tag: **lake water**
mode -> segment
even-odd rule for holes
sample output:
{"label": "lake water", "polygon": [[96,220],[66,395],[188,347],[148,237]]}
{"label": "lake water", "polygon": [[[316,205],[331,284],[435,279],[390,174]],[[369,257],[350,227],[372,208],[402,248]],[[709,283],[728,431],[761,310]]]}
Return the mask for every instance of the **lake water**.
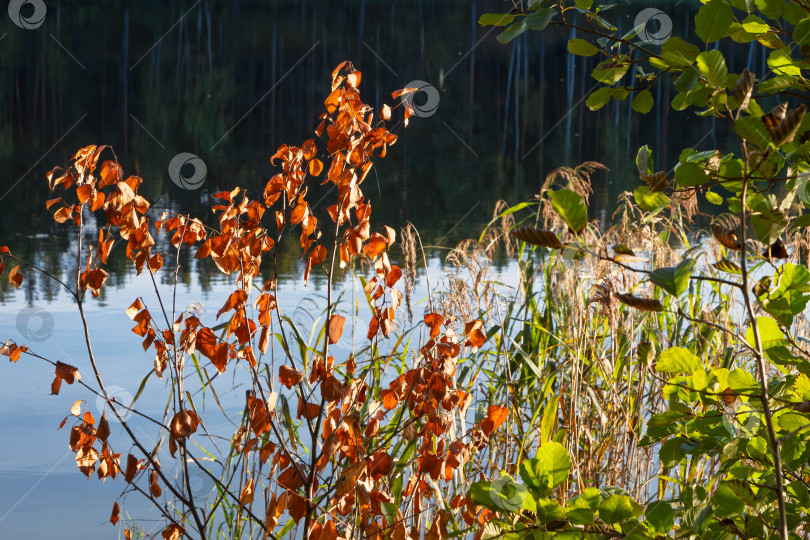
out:
{"label": "lake water", "polygon": [[[273,173],[268,158],[281,143],[298,144],[311,136],[328,90],[329,73],[341,60],[350,59],[363,73],[361,93],[370,105],[394,104],[390,92],[423,81],[431,87],[414,98],[421,111],[408,128],[394,127],[400,139],[363,185],[374,206],[375,223],[398,227],[413,221],[430,251],[427,275],[439,276],[447,249],[480,232],[500,198],[514,204],[537,192],[546,174],[556,167],[595,159],[611,169],[595,176],[590,216],[611,216],[618,195],[638,183],[633,158],[639,145],[650,144],[659,168],[671,169],[682,146],[689,144],[700,150],[727,146],[726,132],[715,130],[711,119],[672,113],[670,89],[662,84],[653,111],[643,116],[631,113],[629,100],[592,113],[583,104],[595,82],[589,76],[595,59],[570,59],[565,52],[569,31],[526,34],[506,47],[495,42],[495,31],[474,24],[480,14],[506,9],[504,2],[396,1],[332,2],[179,1],[97,2],[44,0],[48,12],[38,28],[22,29],[4,17],[0,27],[0,205],[0,244],[58,274],[73,262],[66,228],[56,225],[43,205],[48,196],[45,173],[88,144],[111,144],[126,173],[145,178],[141,193],[154,203],[155,217],[165,208],[194,214],[209,222],[211,194],[240,185],[256,196]],[[17,365],[3,364],[0,380],[0,438],[6,449],[0,456],[0,538],[83,538],[115,534],[107,519],[122,482],[84,481],[67,447],[68,432],[55,430],[75,400],[88,397],[79,387],[64,385],[59,396],[49,396],[53,368],[25,357]],[[88,380],[92,378],[79,335],[80,323],[66,295],[29,270],[19,292],[0,279],[0,336],[27,343],[41,355],[75,364]],[[143,353],[124,310],[137,295],[151,296],[151,281],[133,274],[120,252],[111,256],[109,281],[101,299],[89,301],[88,317],[106,383],[133,394],[153,359]],[[177,304],[181,308],[198,300],[215,312],[232,288],[213,268],[184,260]],[[325,285],[315,278],[305,289],[300,280],[302,267],[294,249],[285,249],[281,258],[281,307],[290,311],[323,293]],[[171,181],[167,168],[174,157],[185,151],[204,161],[208,175],[197,190],[183,189]],[[694,6],[678,2],[656,2],[673,18],[675,35],[689,35]],[[759,66],[764,60],[742,48],[729,53],[730,70]],[[621,6],[609,18],[626,31],[642,5],[636,2]],[[504,259],[496,261],[503,282],[515,282],[515,265]],[[142,516],[143,505],[131,496],[125,508]],[[244,390],[235,387],[230,405],[241,408]],[[415,297],[427,297],[423,279]],[[149,394],[139,403],[149,409]]]}

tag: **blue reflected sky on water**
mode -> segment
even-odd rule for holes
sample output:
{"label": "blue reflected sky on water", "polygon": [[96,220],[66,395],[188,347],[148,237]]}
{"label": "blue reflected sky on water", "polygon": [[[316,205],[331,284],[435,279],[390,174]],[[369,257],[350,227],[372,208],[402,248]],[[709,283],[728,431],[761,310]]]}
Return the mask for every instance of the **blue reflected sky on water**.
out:
{"label": "blue reflected sky on water", "polygon": [[[0,538],[40,538],[58,532],[65,539],[107,536],[117,531],[107,522],[114,500],[126,486],[122,479],[101,483],[94,474],[87,481],[75,466],[73,453],[68,449],[69,423],[62,431],[56,429],[75,401],[84,398],[96,418],[101,414],[95,397],[78,385],[63,384],[59,396],[49,395],[54,374],[52,365],[25,355],[15,364],[0,361],[0,432],[7,451],[0,454]],[[144,376],[151,370],[154,354],[145,353],[125,311],[135,297],[142,297],[149,307],[156,305],[152,283],[148,276],[129,274],[121,285],[106,289],[104,300],[87,299],[86,310],[93,348],[107,388],[134,396]],[[51,303],[38,298],[31,304],[45,310],[54,322],[50,336],[41,327],[42,316],[30,317],[28,336],[48,335],[41,341],[25,341],[16,322],[30,307],[22,293],[11,297],[1,306],[0,335],[29,344],[34,352],[48,358],[67,362],[79,368],[83,381],[96,388],[85,347],[80,318],[64,293]],[[308,329],[324,304],[324,286],[313,280],[305,287],[301,280],[290,277],[279,282],[279,306],[304,328]],[[226,280],[216,280],[204,294],[193,283],[178,288],[177,309],[199,302],[207,309],[202,322],[213,326],[215,314],[234,287]],[[237,418],[244,406],[245,371],[232,363],[221,380],[215,382],[220,402],[227,413]],[[233,429],[209,394],[204,398],[198,392],[200,386],[196,374],[191,372],[186,382],[208,430],[214,435],[231,436]],[[168,391],[153,375],[136,405],[143,412],[160,418]],[[121,507],[145,520],[159,518],[138,493],[131,493]],[[129,423],[148,448],[154,447],[154,427],[147,422],[131,417]],[[129,450],[128,439],[118,423],[111,422],[111,442],[124,461]],[[427,295],[424,269],[414,291],[414,316],[424,312]],[[512,264],[494,269],[491,278],[506,284],[517,282],[517,265]],[[351,329],[347,321],[343,339],[333,348],[337,361],[349,354]],[[432,258],[428,273],[435,292],[443,270],[439,258]],[[361,307],[356,340],[362,344],[367,328],[368,310]],[[350,309],[352,277],[347,278],[333,290],[347,289],[343,309]],[[164,447],[158,455],[165,467],[175,462]],[[170,302],[171,286],[161,285],[164,301]],[[202,360],[211,374],[217,372],[208,361]],[[137,522],[148,530],[144,521]],[[199,441],[205,447],[207,438]]]}

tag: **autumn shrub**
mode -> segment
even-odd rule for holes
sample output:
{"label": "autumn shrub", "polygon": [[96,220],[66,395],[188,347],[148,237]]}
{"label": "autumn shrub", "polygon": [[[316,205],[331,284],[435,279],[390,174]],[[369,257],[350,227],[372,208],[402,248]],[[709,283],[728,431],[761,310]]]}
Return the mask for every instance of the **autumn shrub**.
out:
{"label": "autumn shrub", "polygon": [[[16,362],[29,357],[54,364],[56,375],[51,392],[59,394],[62,383],[77,384],[104,400],[104,413],[96,419],[83,400],[78,400],[62,422],[81,474],[124,482],[124,495],[112,504],[111,524],[117,524],[130,496],[144,497],[164,516],[163,538],[278,538],[292,535],[309,538],[392,537],[445,536],[448,526],[473,521],[473,507],[467,505],[464,469],[506,418],[506,408],[493,403],[474,425],[466,421],[473,396],[454,380],[458,362],[486,342],[481,320],[449,320],[432,311],[419,318],[418,328],[392,333],[403,311],[402,270],[388,258],[397,235],[391,226],[372,232],[371,205],[361,188],[376,159],[382,158],[398,138],[385,125],[396,112],[406,124],[414,111],[404,98],[396,107],[384,106],[377,116],[358,94],[362,74],[346,61],[332,73],[331,88],[313,138],[298,146],[281,145],[270,161],[279,168],[256,200],[239,188],[215,194],[216,227],[206,226],[199,218],[170,212],[151,219],[149,202],[138,193],[143,179],[126,175],[108,147],[91,145],[76,152],[69,166],[48,173],[49,186],[57,195],[45,204],[57,222],[75,228],[78,263],[63,281],[27,263],[4,246],[0,251],[4,262],[14,261],[7,278],[19,289],[25,271],[42,272],[65,288],[79,312],[92,373],[83,377],[74,366],[44,358],[29,346],[8,339],[0,352]],[[167,383],[156,390],[166,399],[162,415],[147,416],[134,403],[120,403],[105,383],[105,371],[115,367],[99,363],[84,309],[106,284],[106,266],[114,243],[121,242],[136,271],[152,282],[155,295],[135,298],[126,311],[134,323],[132,345],[154,355],[153,375]],[[276,249],[284,235],[298,241],[304,262],[304,282],[316,271],[326,276],[326,301],[312,329],[299,328],[278,301],[284,290],[277,278],[260,279],[268,264],[274,277]],[[215,315],[175,304],[180,255],[184,249],[213,262],[234,288]],[[363,345],[336,357],[333,353],[347,323],[332,287],[344,272],[358,272],[363,259],[372,274],[363,278],[362,295],[371,315]],[[330,185],[333,193],[326,224],[314,215],[308,196],[314,182]],[[217,397],[228,392],[236,379],[247,388],[242,414],[228,415]],[[191,480],[201,477],[215,485],[210,495],[194,491]],[[235,429],[221,434],[212,427],[224,417]],[[143,533],[134,521],[124,526],[127,539]],[[191,397],[201,390],[211,396],[205,405]],[[124,432],[110,429],[113,416]],[[415,89],[394,92],[394,100]],[[170,455],[157,455],[167,445]]]}

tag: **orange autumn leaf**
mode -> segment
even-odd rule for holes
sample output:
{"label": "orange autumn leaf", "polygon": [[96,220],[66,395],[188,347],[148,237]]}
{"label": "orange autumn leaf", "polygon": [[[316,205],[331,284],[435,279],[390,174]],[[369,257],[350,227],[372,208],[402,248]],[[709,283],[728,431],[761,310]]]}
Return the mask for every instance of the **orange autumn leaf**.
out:
{"label": "orange autumn leaf", "polygon": [[[258,437],[271,430],[270,417],[268,410],[270,408],[269,404],[266,405],[264,401],[251,396],[247,401],[251,427],[255,435]],[[272,395],[271,397],[270,403],[272,403]]]}
{"label": "orange autumn leaf", "polygon": [[254,500],[254,481],[252,477],[248,479],[246,484],[242,490],[239,497],[241,506],[244,506],[250,503]]}
{"label": "orange autumn leaf", "polygon": [[106,186],[116,184],[123,179],[123,170],[117,162],[111,160],[107,160],[102,165],[100,172],[100,180],[98,184],[98,188],[102,188]]}
{"label": "orange autumn leaf", "polygon": [[351,464],[343,472],[343,473],[338,481],[339,483],[334,497],[337,501],[355,488],[358,482],[366,471],[367,463],[365,459],[364,459]]}
{"label": "orange autumn leaf", "polygon": [[425,324],[430,328],[430,336],[432,340],[439,336],[441,329],[441,325],[444,321],[444,317],[437,313],[430,313],[424,316],[424,320]]}
{"label": "orange autumn leaf", "polygon": [[120,508],[118,502],[115,502],[112,511],[110,519],[110,521],[112,525],[116,525],[119,520]]}
{"label": "orange autumn leaf", "polygon": [[379,320],[377,317],[373,317],[369,324],[369,329],[367,335],[367,339],[373,340],[377,333],[379,329]]}
{"label": "orange autumn leaf", "polygon": [[336,344],[339,340],[342,334],[344,325],[346,319],[342,315],[335,314],[330,317],[328,332],[328,338],[330,344]]}
{"label": "orange autumn leaf", "polygon": [[380,112],[380,116],[382,120],[387,121],[389,121],[391,117],[391,107],[386,104],[384,104]]}
{"label": "orange autumn leaf", "polygon": [[156,470],[152,470],[150,474],[150,478],[149,489],[151,495],[156,498],[160,497],[162,493],[162,490],[159,485],[159,474]]}
{"label": "orange autumn leaf", "polygon": [[483,321],[479,320],[475,320],[465,324],[465,333],[467,336],[466,344],[474,347],[479,348],[486,342],[487,338],[482,329],[483,325]]}
{"label": "orange autumn leaf", "polygon": [[95,464],[98,460],[99,456],[98,451],[94,448],[90,446],[85,446],[78,449],[75,460],[80,471],[88,477],[95,471]]}
{"label": "orange autumn leaf", "polygon": [[217,313],[216,318],[218,319],[222,313],[232,310],[239,310],[246,304],[247,296],[247,291],[239,289],[231,293],[224,305]]}
{"label": "orange autumn leaf", "polygon": [[400,268],[396,265],[392,265],[390,271],[385,275],[386,281],[386,286],[390,288],[394,286],[402,276],[402,272]]}
{"label": "orange autumn leaf", "polygon": [[489,436],[489,435],[500,427],[508,417],[508,408],[496,405],[491,405],[488,409],[486,418],[481,423],[481,428],[485,435]]}
{"label": "orange autumn leaf", "polygon": [[72,217],[72,207],[67,206],[61,208],[54,213],[54,220],[59,223],[64,223]]}
{"label": "orange autumn leaf", "polygon": [[308,165],[309,174],[316,177],[319,176],[323,169],[323,164],[320,160],[316,158],[311,160]]}
{"label": "orange autumn leaf", "polygon": [[51,390],[53,395],[57,395],[61,387],[61,383],[63,380],[72,385],[75,380],[81,380],[81,377],[76,367],[57,361],[55,369],[55,374],[56,376],[52,384]]}
{"label": "orange autumn leaf", "polygon": [[98,297],[100,293],[100,290],[109,275],[105,270],[98,268],[88,271],[82,272],[80,276],[80,285],[82,290],[89,289],[92,293],[94,297]]}
{"label": "orange autumn leaf", "polygon": [[289,389],[293,386],[299,384],[303,379],[303,373],[300,372],[286,365],[282,365],[279,369],[279,379],[281,383]]}
{"label": "orange autumn leaf", "polygon": [[80,203],[83,205],[86,201],[92,197],[95,191],[93,187],[88,184],[77,186],[76,193]]}
{"label": "orange autumn leaf", "polygon": [[139,469],[139,461],[136,457],[131,454],[129,454],[127,458],[127,464],[125,472],[125,480],[127,483],[131,483]]}
{"label": "orange autumn leaf", "polygon": [[318,404],[303,401],[299,399],[297,409],[297,418],[300,419],[303,415],[309,420],[313,420],[317,418],[320,412],[320,408]]}
{"label": "orange autumn leaf", "polygon": [[19,359],[22,353],[27,351],[29,349],[25,346],[19,346],[10,340],[7,340],[0,348],[0,355],[7,356],[9,357],[11,361],[16,363]]}
{"label": "orange autumn leaf", "polygon": [[210,328],[203,327],[197,332],[195,344],[196,348],[200,353],[211,361],[221,374],[225,371],[225,367],[228,361],[228,343],[220,343],[216,336]]}
{"label": "orange autumn leaf", "polygon": [[391,94],[393,99],[395,99],[403,95],[415,92],[419,90],[418,88],[408,87],[404,88],[396,91]]}
{"label": "orange autumn leaf", "polygon": [[363,248],[363,254],[373,260],[386,248],[387,243],[385,237],[378,233],[374,233]]}
{"label": "orange autumn leaf", "polygon": [[21,284],[23,280],[23,276],[19,272],[21,265],[19,265],[12,268],[9,273],[8,278],[9,282],[18,290]]}
{"label": "orange autumn leaf", "polygon": [[80,416],[81,410],[81,406],[83,402],[83,400],[79,400],[75,401],[70,411],[72,415],[76,416]]}
{"label": "orange autumn leaf", "polygon": [[196,413],[192,410],[185,409],[187,410],[182,410],[174,415],[170,423],[172,435],[177,438],[187,438],[196,431],[200,420]]}
{"label": "orange autumn leaf", "polygon": [[176,524],[172,524],[162,531],[162,538],[165,540],[179,540],[182,536],[184,532],[183,528]]}

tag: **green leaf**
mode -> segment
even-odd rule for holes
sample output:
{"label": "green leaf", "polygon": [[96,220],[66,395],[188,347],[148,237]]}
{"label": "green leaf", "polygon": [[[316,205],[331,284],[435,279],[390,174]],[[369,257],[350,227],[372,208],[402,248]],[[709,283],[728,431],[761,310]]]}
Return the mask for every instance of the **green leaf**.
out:
{"label": "green leaf", "polygon": [[755,211],[751,216],[751,221],[752,227],[759,240],[767,245],[771,245],[783,234],[789,223],[789,218],[786,212],[779,208],[774,207],[773,200],[765,199],[754,206]]}
{"label": "green leaf", "polygon": [[592,72],[592,77],[598,81],[610,85],[612,85],[619,81],[626,73],[630,65],[628,62],[618,61],[612,59],[601,62]]}
{"label": "green leaf", "polygon": [[510,25],[503,32],[499,34],[496,38],[499,43],[504,44],[511,42],[515,38],[524,32],[528,29],[528,25],[524,21],[520,21]]}
{"label": "green leaf", "polygon": [[761,148],[767,148],[770,141],[770,135],[765,125],[759,117],[747,116],[734,121],[734,130],[741,138],[745,139]]}
{"label": "green leaf", "polygon": [[680,187],[691,187],[701,185],[709,181],[711,178],[700,165],[690,162],[680,162],[675,168],[675,179]]}
{"label": "green leaf", "polygon": [[661,57],[666,65],[676,68],[685,68],[692,65],[700,52],[700,49],[695,45],[684,41],[676,36],[671,36],[661,47]]}
{"label": "green leaf", "polygon": [[[769,32],[765,33],[762,33],[755,36],[756,41],[768,48],[773,49],[780,49],[785,47],[785,43],[773,32]],[[746,33],[746,35],[752,35],[747,33]]]}
{"label": "green leaf", "polygon": [[685,417],[684,413],[679,411],[669,410],[652,416],[647,423],[647,429],[653,429],[670,425]]}
{"label": "green leaf", "polygon": [[670,504],[663,501],[656,501],[649,504],[645,510],[645,517],[647,522],[660,534],[666,534],[674,527],[675,513]]}
{"label": "green leaf", "polygon": [[[766,316],[759,316],[756,321],[762,347],[763,350],[786,345],[785,336],[775,320]],[[753,326],[749,326],[746,332],[745,338],[749,345],[756,348],[753,330]]]}
{"label": "green leaf", "polygon": [[584,228],[587,223],[587,207],[583,197],[577,193],[569,189],[562,189],[549,192],[553,208],[565,221],[573,232],[580,233]]}
{"label": "green leaf", "polygon": [[788,412],[780,415],[777,420],[779,427],[786,432],[792,432],[797,430],[804,429],[810,424],[810,418],[803,414],[792,412]]}
{"label": "green leaf", "polygon": [[678,464],[686,455],[681,447],[681,443],[685,442],[687,439],[680,437],[672,437],[663,443],[659,451],[659,457],[663,466],[666,468],[672,467]]}
{"label": "green leaf", "polygon": [[794,290],[804,292],[810,292],[810,271],[805,267],[801,265],[796,265],[789,263],[784,263],[779,269],[777,273],[774,277],[778,276],[778,286],[771,294],[770,298],[775,298],[789,291]]}
{"label": "green leaf", "polygon": [[589,42],[579,38],[574,38],[569,40],[567,48],[569,52],[575,55],[587,57],[598,54],[599,50],[598,48]]}
{"label": "green leaf", "polygon": [[544,30],[556,13],[555,9],[547,8],[539,8],[524,18],[526,23],[532,30]]}
{"label": "green leaf", "polygon": [[727,383],[729,388],[736,392],[745,393],[759,390],[759,385],[752,375],[745,370],[737,368],[728,373]]}
{"label": "green leaf", "polygon": [[585,525],[593,523],[594,519],[594,513],[602,497],[598,489],[590,487],[585,489],[582,493],[569,502],[565,509],[565,517],[574,524],[581,525]]}
{"label": "green leaf", "polygon": [[639,149],[636,158],[636,164],[640,175],[648,175],[653,173],[654,167],[651,152],[646,145]]}
{"label": "green leaf", "polygon": [[560,399],[560,395],[555,395],[545,407],[542,415],[540,428],[541,426],[541,445],[549,442],[555,430],[558,408],[558,404]]}
{"label": "green leaf", "polygon": [[810,226],[810,213],[796,218],[792,222],[791,226],[795,228],[805,228]]}
{"label": "green leaf", "polygon": [[636,188],[633,193],[634,198],[639,207],[646,211],[651,212],[659,209],[668,204],[670,200],[668,196],[661,192],[652,192],[647,185]]}
{"label": "green leaf", "polygon": [[705,52],[701,52],[697,58],[697,66],[701,74],[705,77],[712,88],[719,89],[724,89],[728,73],[724,57],[721,52],[716,50]]}
{"label": "green leaf", "polygon": [[758,84],[757,88],[760,94],[769,95],[778,92],[787,90],[794,87],[798,88],[798,81],[795,77],[781,76],[775,76]]}
{"label": "green leaf", "polygon": [[742,271],[740,267],[735,263],[725,258],[723,258],[717,262],[712,264],[712,266],[722,271],[737,275],[741,275]]}
{"label": "green leaf", "polygon": [[678,297],[685,292],[688,287],[690,276],[695,263],[694,259],[685,259],[675,267],[666,267],[657,269],[651,272],[650,276],[650,280],[657,285],[673,296]]}
{"label": "green leaf", "polygon": [[769,25],[766,23],[759,17],[755,15],[750,15],[742,21],[742,25],[746,32],[754,34],[764,33],[769,31]]}
{"label": "green leaf", "polygon": [[480,26],[505,26],[512,23],[515,17],[515,15],[507,13],[502,14],[494,13],[490,13],[486,14],[482,14],[479,18],[478,22]]}
{"label": "green leaf", "polygon": [[590,94],[585,103],[588,108],[593,111],[600,109],[609,102],[612,95],[612,88],[603,86]]}
{"label": "green leaf", "polygon": [[785,47],[780,49],[772,51],[767,60],[768,65],[777,75],[796,76],[801,76],[801,67],[797,63],[797,61],[793,60],[790,55],[791,50],[790,47]]}
{"label": "green leaf", "polygon": [[555,487],[566,481],[571,469],[571,461],[567,451],[559,442],[549,442],[540,446],[534,459],[524,460],[520,466],[520,476],[527,485],[540,491],[541,495],[545,496]]}
{"label": "green leaf", "polygon": [[500,479],[493,481],[479,481],[472,484],[470,488],[470,494],[473,501],[477,504],[495,511],[501,511],[514,512],[519,509],[529,509],[533,511],[535,505],[534,500],[525,485],[515,482],[509,475],[503,475]]}
{"label": "green leaf", "polygon": [[704,194],[707,201],[714,205],[721,205],[724,201],[723,197],[711,191],[707,190]]}
{"label": "green leaf", "polygon": [[806,18],[802,18],[796,25],[793,31],[792,38],[795,43],[800,46],[810,44],[810,19]]}
{"label": "green leaf", "polygon": [[614,494],[601,501],[598,507],[599,517],[608,524],[620,523],[626,519],[630,518],[633,514],[633,508],[630,497],[623,495],[618,495]]}
{"label": "green leaf", "polygon": [[563,510],[558,501],[545,498],[536,501],[536,513],[538,521],[542,523],[548,523],[557,520],[562,519],[563,515]]}
{"label": "green leaf", "polygon": [[648,113],[652,109],[654,102],[652,95],[649,90],[643,90],[632,100],[632,108],[637,112],[644,114]]}
{"label": "green leaf", "polygon": [[712,504],[714,511],[718,518],[735,517],[742,515],[745,509],[745,505],[742,499],[731,489],[727,483],[721,482],[717,487],[712,498]]}
{"label": "green leaf", "polygon": [[732,8],[723,0],[711,0],[701,6],[698,13],[695,18],[696,26],[695,30],[699,37],[706,43],[713,42],[727,35],[733,21],[733,15]]}
{"label": "green leaf", "polygon": [[794,289],[790,289],[782,292],[774,291],[764,305],[764,310],[777,320],[782,326],[789,327],[792,325],[794,317],[802,313],[810,300],[810,296],[803,294],[798,290]]}
{"label": "green leaf", "polygon": [[703,367],[700,359],[694,354],[685,348],[679,347],[672,347],[663,351],[659,356],[655,367],[657,372],[672,373],[690,373],[698,371]]}

